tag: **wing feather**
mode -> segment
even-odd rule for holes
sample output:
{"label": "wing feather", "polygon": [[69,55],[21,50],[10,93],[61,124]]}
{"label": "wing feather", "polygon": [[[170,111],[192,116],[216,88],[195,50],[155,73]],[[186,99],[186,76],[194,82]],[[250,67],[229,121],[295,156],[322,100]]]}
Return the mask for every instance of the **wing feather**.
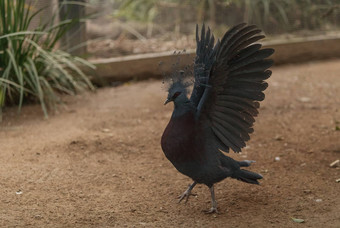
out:
{"label": "wing feather", "polygon": [[233,101],[218,100],[216,103],[216,106],[224,107],[228,107],[241,112],[246,112],[251,115],[253,116],[257,116],[258,112],[258,110],[252,106],[247,105],[233,102]]}
{"label": "wing feather", "polygon": [[[219,128],[215,127],[212,127],[212,129],[215,135],[221,140],[223,144],[227,145],[234,151],[238,151],[238,147],[227,138],[225,134],[222,133],[224,132],[221,132]],[[215,125],[218,126],[220,125]],[[214,126],[214,123],[213,124]]]}
{"label": "wing feather", "polygon": [[[258,113],[259,104],[265,97],[263,91],[269,86],[264,80],[268,79],[271,75],[271,71],[267,70],[273,63],[272,59],[266,59],[273,54],[274,50],[269,48],[261,49],[261,44],[253,44],[265,36],[258,34],[262,31],[253,25],[248,26],[244,23],[235,26],[229,30],[217,44],[213,48],[214,39],[210,32],[210,28],[206,33],[204,25],[202,28],[200,41],[196,30],[196,37],[199,41],[197,45],[197,50],[204,62],[197,62],[205,66],[204,71],[209,70],[209,74],[204,77],[207,79],[207,86],[201,90],[200,99],[196,104],[198,108],[196,115],[202,121],[211,128],[215,139],[214,144],[220,149],[225,151],[230,148],[236,152],[240,152],[250,138],[249,134],[253,133],[253,124]],[[198,78],[195,74],[195,80]]]}
{"label": "wing feather", "polygon": [[244,56],[240,55],[240,57],[236,60],[238,61],[231,61],[231,65],[234,66],[229,70],[233,71],[233,70],[241,68],[241,67],[249,65],[249,64],[257,62],[262,60],[272,55],[273,53],[273,49],[263,49],[258,51],[257,51],[252,54],[249,56],[242,58]]}
{"label": "wing feather", "polygon": [[[239,129],[227,122],[217,118],[215,119],[216,123],[220,124],[225,129],[237,138],[237,140],[243,140],[250,139],[249,134],[247,132],[243,132],[239,131]],[[245,142],[240,142],[240,144],[243,144]]]}
{"label": "wing feather", "polygon": [[250,73],[238,74],[238,72],[234,72],[230,73],[230,77],[238,77],[238,80],[241,81],[263,81],[267,79],[271,76],[272,72],[269,70],[267,70],[263,72],[256,72]]}
{"label": "wing feather", "polygon": [[239,68],[232,71],[231,70],[231,74],[243,74],[248,73],[263,72],[271,66],[273,65],[273,60],[269,59],[263,59],[265,60],[261,60],[254,63],[249,64],[245,66]]}
{"label": "wing feather", "polygon": [[237,48],[249,39],[251,39],[252,36],[260,32],[261,30],[256,29],[256,27],[254,26],[249,26],[241,30],[234,36],[230,40],[228,46],[225,46],[228,48],[222,49],[222,50],[219,56],[230,57],[232,56],[229,54],[233,53],[233,51],[237,50]]}
{"label": "wing feather", "polygon": [[253,100],[260,101],[264,100],[265,96],[263,92],[253,91],[241,91],[237,89],[229,89],[220,94],[225,95],[231,95],[239,97]]}
{"label": "wing feather", "polygon": [[253,131],[250,124],[243,121],[244,120],[239,120],[238,118],[234,118],[230,116],[223,114],[225,113],[220,112],[216,112],[212,117],[212,121],[213,120],[219,119],[225,121],[238,128],[243,130],[244,131],[248,133],[252,133]]}
{"label": "wing feather", "polygon": [[190,100],[196,108],[202,100],[203,95],[209,80],[209,75],[216,58],[216,54],[220,43],[219,40],[214,47],[215,38],[211,33],[209,26],[206,32],[204,23],[201,30],[201,34],[199,37],[198,25],[196,25],[196,44],[197,42],[196,56],[194,66],[194,87],[192,93],[190,97]]}

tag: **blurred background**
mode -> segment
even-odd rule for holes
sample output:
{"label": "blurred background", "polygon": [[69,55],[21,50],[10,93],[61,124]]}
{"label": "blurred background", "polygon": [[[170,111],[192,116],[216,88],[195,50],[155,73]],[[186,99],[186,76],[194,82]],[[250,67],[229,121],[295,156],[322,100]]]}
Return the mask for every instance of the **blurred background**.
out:
{"label": "blurred background", "polygon": [[[83,90],[95,90],[93,83],[98,86],[114,84],[113,82],[154,77],[159,77],[174,70],[170,65],[174,62],[179,62],[179,68],[191,65],[195,56],[195,26],[204,23],[210,27],[217,38],[221,38],[228,29],[238,23],[244,22],[257,25],[266,35],[263,45],[272,47],[276,50],[273,58],[276,64],[294,63],[340,57],[340,0],[137,0],[78,0],[74,1],[64,0],[5,0],[0,2],[0,84],[0,121],[3,107],[17,105],[20,111],[23,103],[40,103],[46,117],[49,108],[54,107],[60,101],[59,94],[74,94]],[[181,61],[174,57],[173,51],[185,51],[185,55],[181,55]],[[161,62],[165,62],[161,68],[157,65]],[[148,54],[137,57],[136,54]]]}
{"label": "blurred background", "polygon": [[[59,94],[74,94],[82,90],[94,90],[93,83],[98,86],[107,85],[113,82],[154,77],[159,77],[174,70],[170,65],[175,61],[180,63],[179,68],[192,64],[195,57],[195,26],[204,23],[211,28],[216,38],[221,38],[228,29],[238,23],[244,22],[257,25],[265,34],[264,46],[270,46],[276,50],[273,58],[276,64],[296,63],[340,57],[340,0],[78,0],[74,1],[64,0],[5,0],[0,2],[0,74],[0,120],[2,107],[15,104],[20,108],[26,102],[39,102],[47,117],[47,110],[59,102]],[[185,50],[185,54],[181,56],[181,62],[172,53]],[[161,62],[167,63],[162,69],[157,65]],[[135,56],[139,54],[148,54],[141,56]]]}
{"label": "blurred background", "polygon": [[[78,49],[90,59],[145,53],[190,49],[195,49],[194,35],[195,25],[204,22],[213,29],[215,36],[221,37],[226,30],[237,23],[244,22],[258,25],[264,32],[269,40],[279,42],[290,42],[299,39],[309,39],[313,37],[325,38],[334,37],[339,37],[340,19],[340,0],[82,0],[73,2],[78,2],[80,13],[73,10],[73,16],[79,16],[86,20],[85,32],[82,38],[76,39],[77,45],[72,45],[71,51]],[[46,16],[57,9],[58,0],[30,0],[36,3],[36,8],[47,7],[44,12]],[[68,1],[59,0],[59,3]]]}
{"label": "blurred background", "polygon": [[244,22],[258,25],[264,32],[270,40],[279,40],[284,43],[298,37],[305,38],[319,36],[335,36],[339,34],[340,13],[340,0],[335,0],[89,0],[85,12],[92,17],[86,23],[86,29],[88,45],[88,54],[90,58],[103,57],[108,57],[141,53],[168,51],[176,49],[190,49],[195,48],[194,35],[195,25],[204,22],[213,29],[215,36],[221,37],[226,30],[237,23]]}

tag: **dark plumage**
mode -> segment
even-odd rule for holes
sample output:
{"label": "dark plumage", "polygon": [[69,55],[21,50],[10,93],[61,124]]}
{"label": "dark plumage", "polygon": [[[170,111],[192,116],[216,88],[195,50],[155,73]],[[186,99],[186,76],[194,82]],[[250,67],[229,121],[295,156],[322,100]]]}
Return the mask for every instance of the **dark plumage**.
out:
{"label": "dark plumage", "polygon": [[264,91],[268,85],[264,80],[270,77],[271,71],[267,69],[273,64],[272,60],[266,58],[273,54],[274,49],[261,49],[261,44],[253,44],[265,36],[257,34],[261,32],[256,26],[243,23],[235,26],[226,33],[221,40],[214,44],[214,37],[211,33],[209,27],[206,32],[203,24],[200,37],[196,26],[196,38],[197,42],[196,57],[194,67],[194,84],[190,99],[187,95],[188,83],[178,74],[172,78],[172,82],[169,88],[168,97],[165,103],[174,101],[174,111],[161,139],[161,145],[165,155],[176,168],[177,170],[193,179],[194,183],[182,194],[179,201],[186,197],[186,201],[196,183],[203,183],[210,188],[212,199],[212,207],[208,212],[217,212],[217,205],[214,195],[214,184],[228,177],[234,178],[252,184],[259,184],[258,179],[262,179],[262,175],[240,168],[249,166],[253,161],[236,161],[220,151],[229,152],[229,147],[235,152],[240,152],[250,138],[249,134],[253,132],[254,117],[258,114],[259,102],[264,99]]}

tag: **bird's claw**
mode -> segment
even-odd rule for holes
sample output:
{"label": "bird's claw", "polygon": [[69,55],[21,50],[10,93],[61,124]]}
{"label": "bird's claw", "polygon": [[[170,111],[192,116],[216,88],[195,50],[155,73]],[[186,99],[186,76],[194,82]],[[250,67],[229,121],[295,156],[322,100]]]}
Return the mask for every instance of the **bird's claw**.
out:
{"label": "bird's claw", "polygon": [[191,193],[191,191],[186,190],[183,194],[178,197],[179,198],[178,203],[180,203],[185,197],[185,202],[186,204],[188,200],[190,195],[196,196],[196,194]]}
{"label": "bird's claw", "polygon": [[187,202],[190,194],[187,194],[185,191],[183,194],[178,197],[179,198],[178,203],[180,203],[185,197],[186,199],[185,200],[185,204]]}
{"label": "bird's claw", "polygon": [[211,214],[214,213],[218,214],[219,213],[216,207],[212,207],[208,210],[204,210],[203,212],[207,214]]}
{"label": "bird's claw", "polygon": [[178,197],[179,199],[178,203],[179,203],[185,198],[186,198],[185,203],[188,201],[190,195],[196,195],[191,193],[192,190],[195,186],[197,184],[195,180],[191,185],[189,185],[187,189],[183,194]]}

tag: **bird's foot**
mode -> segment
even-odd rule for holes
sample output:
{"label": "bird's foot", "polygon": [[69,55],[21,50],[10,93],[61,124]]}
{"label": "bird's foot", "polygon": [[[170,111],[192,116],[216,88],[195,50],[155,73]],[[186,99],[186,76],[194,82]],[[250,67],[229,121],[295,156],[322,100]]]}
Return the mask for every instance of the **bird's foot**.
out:
{"label": "bird's foot", "polygon": [[203,212],[207,214],[211,214],[214,213],[218,214],[219,213],[216,207],[212,207],[208,210],[204,210]]}
{"label": "bird's foot", "polygon": [[177,198],[179,198],[178,204],[179,203],[185,198],[186,198],[185,203],[188,201],[190,195],[195,195],[191,193],[192,190],[195,186],[197,184],[195,180],[191,185],[189,185],[187,190],[181,195]]}
{"label": "bird's foot", "polygon": [[187,189],[183,194],[178,197],[179,198],[178,203],[180,203],[185,197],[185,202],[186,204],[188,200],[190,195],[196,196],[196,194],[191,193],[191,189]]}

